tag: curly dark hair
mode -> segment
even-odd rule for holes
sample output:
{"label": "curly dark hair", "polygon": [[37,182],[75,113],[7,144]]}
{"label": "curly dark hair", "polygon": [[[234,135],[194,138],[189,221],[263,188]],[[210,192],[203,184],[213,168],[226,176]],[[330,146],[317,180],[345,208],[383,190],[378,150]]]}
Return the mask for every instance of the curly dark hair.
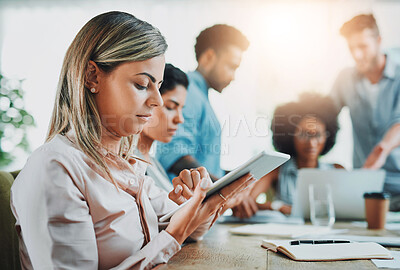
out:
{"label": "curly dark hair", "polygon": [[208,49],[211,48],[215,50],[219,50],[224,48],[230,45],[234,45],[238,47],[244,51],[248,49],[249,43],[248,39],[237,29],[231,26],[224,24],[218,24],[211,27],[204,29],[199,35],[196,39],[195,48],[196,60],[198,60],[202,53]]}
{"label": "curly dark hair", "polygon": [[297,125],[304,117],[309,116],[315,117],[324,123],[326,127],[327,135],[326,143],[321,155],[328,153],[332,148],[336,141],[336,135],[339,128],[337,119],[338,111],[333,101],[330,97],[321,95],[316,93],[303,93],[297,102],[291,102],[277,107],[275,110],[271,125],[271,129],[273,133],[273,145],[278,151],[289,154],[295,157],[297,153],[296,153],[294,145],[294,136]]}
{"label": "curly dark hair", "polygon": [[161,95],[162,95],[174,89],[178,85],[182,85],[186,90],[188,87],[189,82],[187,76],[183,71],[176,67],[171,64],[167,63],[165,66],[163,81],[163,82],[159,90]]}

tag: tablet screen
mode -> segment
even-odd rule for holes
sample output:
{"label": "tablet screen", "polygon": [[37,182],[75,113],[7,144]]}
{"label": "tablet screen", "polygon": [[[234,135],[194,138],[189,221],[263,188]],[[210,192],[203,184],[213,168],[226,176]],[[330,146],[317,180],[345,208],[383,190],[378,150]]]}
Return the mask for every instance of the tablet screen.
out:
{"label": "tablet screen", "polygon": [[[227,174],[212,184],[206,195],[206,199],[218,192],[226,186],[230,184],[238,179],[245,174],[250,173],[258,180],[262,177],[278,167],[290,159],[289,155],[283,153],[270,151],[263,151],[252,158],[243,164]],[[165,221],[181,208],[185,204],[182,204],[177,208],[166,215],[160,218],[161,223]]]}

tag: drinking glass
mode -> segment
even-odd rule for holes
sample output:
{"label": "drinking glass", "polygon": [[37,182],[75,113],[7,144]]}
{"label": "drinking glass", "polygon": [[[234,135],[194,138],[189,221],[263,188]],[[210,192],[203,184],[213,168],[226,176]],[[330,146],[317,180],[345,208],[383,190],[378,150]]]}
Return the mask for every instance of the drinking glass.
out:
{"label": "drinking glass", "polygon": [[331,188],[329,184],[310,184],[309,187],[310,214],[311,224],[319,226],[326,226],[330,227],[334,224],[335,220],[334,204],[333,204]]}

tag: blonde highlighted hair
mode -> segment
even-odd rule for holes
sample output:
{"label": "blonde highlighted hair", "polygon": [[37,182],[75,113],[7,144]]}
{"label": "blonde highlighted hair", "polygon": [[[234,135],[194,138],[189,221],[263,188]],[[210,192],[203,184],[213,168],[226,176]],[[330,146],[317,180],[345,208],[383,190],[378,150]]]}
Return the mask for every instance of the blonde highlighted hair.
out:
{"label": "blonde highlighted hair", "polygon": [[[85,85],[89,60],[94,61],[101,70],[108,73],[113,71],[117,66],[125,62],[146,60],[164,54],[167,48],[166,42],[159,30],[148,23],[140,20],[127,13],[114,11],[101,14],[91,19],[78,33],[68,49],[64,59],[57,89],[56,98],[46,141],[50,141],[58,134],[64,135],[72,129],[75,134],[76,142],[79,148],[95,162],[115,185],[117,185],[113,178],[100,150],[101,144],[101,119],[92,94]],[[126,158],[130,156],[135,145],[135,139],[133,135],[122,138],[119,155]]]}

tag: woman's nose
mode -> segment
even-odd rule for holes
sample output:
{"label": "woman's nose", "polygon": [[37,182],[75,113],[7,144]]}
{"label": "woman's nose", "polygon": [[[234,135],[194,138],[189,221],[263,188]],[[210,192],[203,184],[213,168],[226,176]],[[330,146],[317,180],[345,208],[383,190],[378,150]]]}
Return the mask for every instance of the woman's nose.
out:
{"label": "woman's nose", "polygon": [[150,106],[153,107],[162,106],[163,104],[163,100],[159,91],[157,90],[159,89],[155,89],[153,92],[152,90],[148,100]]}
{"label": "woman's nose", "polygon": [[175,120],[177,124],[180,124],[184,122],[184,119],[182,110],[178,110],[177,113],[176,117],[174,118],[177,120]]}
{"label": "woman's nose", "polygon": [[309,145],[314,146],[314,147],[318,145],[318,139],[315,137],[309,137],[307,141]]}

